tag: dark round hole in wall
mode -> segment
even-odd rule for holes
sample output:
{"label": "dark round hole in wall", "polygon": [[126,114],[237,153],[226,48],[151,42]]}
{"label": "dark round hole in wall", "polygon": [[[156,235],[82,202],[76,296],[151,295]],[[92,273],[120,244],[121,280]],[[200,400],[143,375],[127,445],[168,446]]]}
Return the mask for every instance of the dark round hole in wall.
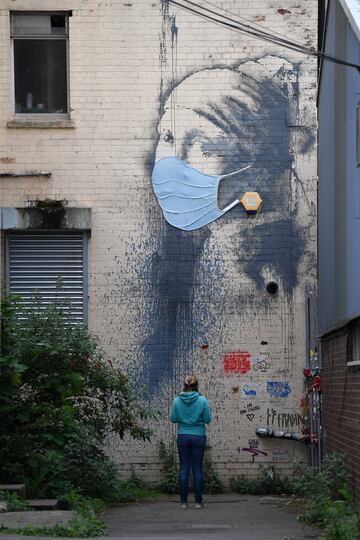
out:
{"label": "dark round hole in wall", "polygon": [[274,295],[278,292],[278,288],[279,288],[277,283],[273,281],[267,283],[266,288],[267,292],[273,295]]}

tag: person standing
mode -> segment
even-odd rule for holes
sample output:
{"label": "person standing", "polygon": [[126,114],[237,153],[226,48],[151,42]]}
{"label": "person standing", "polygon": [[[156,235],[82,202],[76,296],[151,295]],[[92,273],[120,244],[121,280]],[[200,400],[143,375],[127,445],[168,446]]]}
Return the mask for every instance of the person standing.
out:
{"label": "person standing", "polygon": [[177,433],[177,442],[180,465],[179,476],[180,496],[181,508],[188,508],[188,485],[190,465],[192,469],[195,495],[195,508],[203,508],[202,495],[203,472],[202,470],[204,453],[206,444],[205,427],[211,420],[211,414],[208,403],[205,397],[199,394],[197,377],[193,375],[185,376],[183,390],[173,401],[171,413],[171,421],[178,424]]}

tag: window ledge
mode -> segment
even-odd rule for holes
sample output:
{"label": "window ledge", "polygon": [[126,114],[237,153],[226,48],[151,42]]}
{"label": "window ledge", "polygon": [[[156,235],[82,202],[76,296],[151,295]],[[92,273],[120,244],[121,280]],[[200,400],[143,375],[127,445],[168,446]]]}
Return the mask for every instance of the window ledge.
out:
{"label": "window ledge", "polygon": [[354,361],[350,361],[346,363],[347,367],[360,367],[360,360],[356,360]]}
{"label": "window ledge", "polygon": [[76,127],[74,123],[70,118],[40,118],[13,118],[7,122],[7,128],[34,128],[38,129],[59,128],[68,128],[72,129]]}

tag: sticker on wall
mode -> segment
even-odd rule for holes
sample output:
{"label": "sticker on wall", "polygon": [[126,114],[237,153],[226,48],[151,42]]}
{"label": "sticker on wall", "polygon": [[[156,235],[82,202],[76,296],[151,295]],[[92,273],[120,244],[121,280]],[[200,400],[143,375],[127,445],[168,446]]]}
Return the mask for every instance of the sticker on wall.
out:
{"label": "sticker on wall", "polygon": [[228,374],[234,373],[239,374],[246,374],[250,369],[250,356],[249,352],[239,351],[235,351],[233,352],[229,352],[224,354],[223,361],[224,372]]}
{"label": "sticker on wall", "polygon": [[286,397],[290,394],[291,390],[289,383],[285,381],[268,381],[267,384],[267,391],[270,395],[271,397],[280,398]]}
{"label": "sticker on wall", "polygon": [[177,228],[188,231],[198,229],[219,218],[240,202],[237,198],[222,211],[217,204],[219,184],[222,179],[236,174],[249,168],[249,165],[231,173],[218,176],[207,175],[195,169],[180,159],[171,156],[163,158],[156,162],[152,174],[152,181],[153,189],[166,221],[171,225]]}
{"label": "sticker on wall", "polygon": [[290,461],[289,455],[287,450],[281,449],[274,449],[272,452],[272,461],[275,462],[283,462]]}
{"label": "sticker on wall", "polygon": [[245,397],[256,397],[257,393],[256,387],[252,385],[246,384],[242,387],[242,395]]}
{"label": "sticker on wall", "polygon": [[255,358],[254,361],[253,367],[254,371],[259,371],[257,372],[265,373],[269,370],[270,366],[270,363],[264,359]]}

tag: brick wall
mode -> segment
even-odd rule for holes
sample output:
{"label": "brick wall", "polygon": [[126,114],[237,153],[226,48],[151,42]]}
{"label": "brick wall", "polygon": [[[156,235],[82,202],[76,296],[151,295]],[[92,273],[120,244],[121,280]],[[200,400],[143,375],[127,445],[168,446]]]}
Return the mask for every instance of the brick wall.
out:
{"label": "brick wall", "polygon": [[[256,426],[277,427],[278,413],[299,413],[305,357],[305,298],[316,282],[315,254],[316,244],[316,60],[217,26],[170,5],[166,0],[104,1],[36,0],[2,0],[0,7],[0,158],[13,160],[0,163],[0,170],[45,169],[52,171],[51,179],[0,179],[1,206],[21,206],[36,198],[66,199],[72,207],[92,207],[92,233],[89,245],[89,325],[99,336],[108,354],[146,385],[148,402],[162,412],[153,441],[147,445],[111,441],[108,448],[126,475],[132,465],[154,479],[159,471],[158,440],[172,440],[173,428],[166,419],[172,398],[180,388],[182,377],[188,371],[196,372],[213,409],[214,419],[208,433],[213,462],[223,478],[242,473],[255,474],[259,468],[275,462],[285,471],[291,471],[294,461],[307,457],[300,443],[255,438]],[[59,129],[7,127],[12,117],[12,75],[9,10],[71,10],[69,56],[71,125]],[[210,225],[188,234],[166,224],[152,191],[150,177],[154,161],[164,155],[175,155],[208,174],[224,174],[252,162],[252,168],[244,175],[220,186],[221,205],[246,191],[258,191],[263,199],[262,213],[250,220],[239,206]],[[317,4],[315,0],[255,2],[228,0],[220,4],[236,16],[311,46],[316,46]],[[248,353],[249,365],[242,370],[227,370],[226,353]],[[279,293],[273,297],[266,292],[267,281],[279,282]],[[252,444],[264,453],[253,456],[248,450]],[[301,428],[298,424],[283,426],[292,431]]]}
{"label": "brick wall", "polygon": [[359,402],[360,382],[360,371],[353,371],[345,364],[349,359],[348,351],[349,335],[349,329],[348,327],[327,335],[322,341],[322,354],[323,410],[322,415],[324,447],[326,453],[333,452],[346,454],[353,489],[358,503],[360,502],[360,458],[358,450],[360,443],[360,406]]}

